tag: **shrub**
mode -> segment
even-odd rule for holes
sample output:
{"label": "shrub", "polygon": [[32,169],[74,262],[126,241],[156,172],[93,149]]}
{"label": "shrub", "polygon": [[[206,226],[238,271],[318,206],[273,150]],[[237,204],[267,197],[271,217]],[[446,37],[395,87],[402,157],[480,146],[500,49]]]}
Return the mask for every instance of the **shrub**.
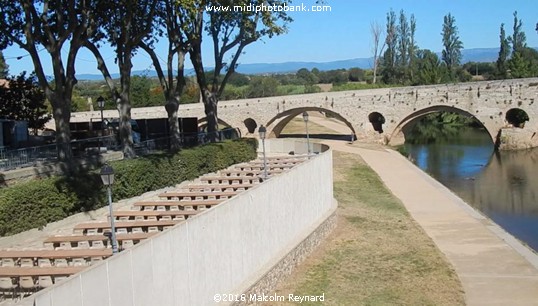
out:
{"label": "shrub", "polygon": [[[48,223],[60,220],[75,213],[92,210],[106,205],[105,193],[101,181],[98,170],[67,177],[55,177],[18,184],[0,190],[0,236],[13,234],[37,227],[43,227]],[[221,142],[183,150],[175,154],[159,154],[128,160],[116,161],[111,163],[115,173],[115,181],[113,187],[113,196],[115,200],[133,197],[149,191],[175,185],[185,180],[191,180],[203,174],[225,168],[233,164],[254,159],[256,155],[257,142],[252,138]]]}

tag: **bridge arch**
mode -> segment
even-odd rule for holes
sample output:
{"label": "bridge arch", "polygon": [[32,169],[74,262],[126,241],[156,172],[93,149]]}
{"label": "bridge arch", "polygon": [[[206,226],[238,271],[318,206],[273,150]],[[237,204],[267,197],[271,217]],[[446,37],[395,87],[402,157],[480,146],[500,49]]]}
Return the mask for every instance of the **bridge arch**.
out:
{"label": "bridge arch", "polygon": [[289,109],[278,114],[269,120],[266,125],[268,128],[270,137],[279,137],[283,129],[292,119],[306,111],[318,112],[322,112],[330,115],[334,118],[344,123],[349,128],[351,133],[355,138],[356,132],[351,122],[344,117],[338,113],[325,108],[317,107],[299,107],[297,108]]}
{"label": "bridge arch", "polygon": [[509,109],[506,113],[505,120],[510,124],[515,127],[520,128],[524,128],[525,122],[529,121],[529,117],[527,113],[527,112],[522,109],[518,108],[511,108],[513,109]]}
{"label": "bridge arch", "polygon": [[432,113],[443,112],[447,112],[456,113],[466,117],[470,117],[476,119],[480,124],[488,133],[493,143],[495,143],[497,136],[499,131],[487,126],[477,117],[473,114],[465,110],[451,106],[441,105],[435,105],[437,106],[432,106],[418,110],[410,114],[403,118],[393,130],[387,142],[392,145],[403,143],[405,141],[404,132],[406,128],[411,127],[419,120],[423,117],[427,115]]}
{"label": "bridge arch", "polygon": [[[207,127],[207,117],[203,117],[205,118],[200,118],[198,121],[198,130],[200,131],[204,131]],[[227,127],[233,127],[225,121],[219,118],[218,120],[219,128],[220,130],[222,126]]]}

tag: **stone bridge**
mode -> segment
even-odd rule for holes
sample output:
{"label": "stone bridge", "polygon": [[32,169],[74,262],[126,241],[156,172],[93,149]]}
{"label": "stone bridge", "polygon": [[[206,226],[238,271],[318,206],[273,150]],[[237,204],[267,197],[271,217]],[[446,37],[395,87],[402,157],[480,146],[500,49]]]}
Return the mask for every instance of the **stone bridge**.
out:
{"label": "stone bridge", "polygon": [[[453,112],[477,118],[485,127],[494,141],[498,138],[501,129],[510,125],[505,115],[510,109],[522,109],[528,114],[529,119],[524,128],[533,137],[538,128],[538,91],[538,78],[490,81],[424,86],[333,92],[227,101],[219,102],[218,114],[222,124],[240,128],[243,135],[257,134],[257,126],[266,125],[271,136],[278,137],[284,127],[291,119],[305,111],[319,111],[340,120],[349,127],[349,135],[354,134],[359,140],[370,141],[382,141],[386,143],[395,144],[403,142],[405,129],[416,120],[427,114],[442,111]],[[164,107],[133,108],[132,119],[167,118]],[[203,104],[180,105],[179,117],[198,117],[200,127],[206,122]],[[73,113],[72,122],[100,120],[100,112],[87,112]],[[117,117],[117,111],[105,111],[105,117]]]}

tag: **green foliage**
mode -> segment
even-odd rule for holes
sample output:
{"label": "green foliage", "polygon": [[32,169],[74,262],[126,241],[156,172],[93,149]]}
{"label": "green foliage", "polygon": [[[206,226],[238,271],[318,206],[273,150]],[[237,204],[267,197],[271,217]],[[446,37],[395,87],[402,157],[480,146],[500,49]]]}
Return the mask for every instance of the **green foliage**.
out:
{"label": "green foliage", "polygon": [[443,72],[440,61],[437,55],[433,52],[429,50],[420,50],[416,61],[417,71],[414,82],[415,85],[419,85],[439,84],[443,77]]}
{"label": "green foliage", "polygon": [[228,80],[228,84],[231,85],[239,87],[249,85],[250,79],[251,78],[247,75],[235,72],[231,74]]}
{"label": "green foliage", "polygon": [[143,107],[151,105],[150,100],[150,90],[151,86],[150,82],[147,77],[143,76],[138,76],[136,75],[131,77],[131,82],[130,87],[131,93],[130,100],[132,107]]}
{"label": "green foliage", "polygon": [[5,61],[4,57],[2,52],[0,50],[0,79],[4,79],[7,78],[8,74],[9,74],[8,69],[9,67]]}
{"label": "green foliage", "polygon": [[436,113],[428,114],[418,120],[418,122],[412,127],[410,131],[405,137],[407,142],[413,144],[425,144],[437,142],[452,138],[460,133],[463,128],[470,126],[480,126],[476,119],[464,116],[456,113],[446,112],[438,112]]}
{"label": "green foliage", "polygon": [[317,84],[319,81],[319,77],[315,74],[305,68],[302,68],[297,71],[296,76],[296,77],[302,81],[302,84],[306,85],[310,85]]}
{"label": "green foliage", "polygon": [[[67,177],[55,177],[22,183],[9,187],[0,190],[0,235],[4,236],[13,234],[37,227],[43,227],[48,223],[60,220],[75,213],[92,210],[106,205],[105,195],[98,171],[87,173],[81,173]],[[155,155],[135,159],[118,161],[110,163],[115,173],[115,182],[113,186],[113,196],[115,200],[133,197],[148,191],[174,185],[186,180],[190,180],[203,174],[225,168],[233,164],[254,159],[256,155],[257,142],[253,139],[240,139],[183,150],[175,154],[167,154]]]}
{"label": "green foliage", "polygon": [[278,88],[279,84],[277,80],[273,78],[269,77],[253,77],[247,90],[248,96],[250,98],[264,97],[275,96],[278,94]]}
{"label": "green foliage", "polygon": [[517,78],[521,78],[532,77],[538,76],[538,51],[531,48],[525,47],[513,53],[512,58],[508,61],[507,65],[509,69],[508,74],[509,77]]}
{"label": "green foliage", "polygon": [[321,71],[320,71],[318,75],[319,79],[319,83],[331,83],[335,85],[347,83],[349,79],[349,75],[346,69],[335,69],[337,70]]}
{"label": "green foliage", "polygon": [[222,100],[230,100],[243,99],[247,98],[247,94],[249,89],[249,86],[240,86],[240,87],[229,84],[224,90],[220,98]]}
{"label": "green foliage", "polygon": [[357,68],[350,68],[348,72],[348,81],[355,82],[365,81],[365,72],[363,69]]}
{"label": "green foliage", "polygon": [[321,88],[319,86],[313,85],[305,85],[304,88],[304,93],[316,93],[321,92]]}
{"label": "green foliage", "polygon": [[396,20],[396,16],[395,12],[391,9],[387,14],[386,33],[386,50],[383,55],[381,65],[382,63],[382,79],[385,84],[389,84],[396,83],[396,78],[397,54],[397,46],[398,38]]}
{"label": "green foliage", "polygon": [[462,67],[463,69],[472,75],[480,75],[487,79],[488,79],[495,74],[497,70],[496,65],[495,63],[487,62],[466,62]]}
{"label": "green foliage", "polygon": [[502,78],[506,78],[507,76],[507,70],[506,63],[508,58],[510,54],[510,46],[509,41],[506,37],[506,34],[504,28],[504,24],[501,24],[500,31],[500,49],[498,58],[496,64],[496,69],[497,69],[496,73],[498,77]]}
{"label": "green foliage", "polygon": [[29,127],[35,130],[42,128],[51,117],[47,110],[45,103],[45,95],[42,90],[38,87],[34,74],[27,77],[24,72],[16,77],[8,78],[9,86],[0,86],[0,117],[16,120],[27,121]]}
{"label": "green foliage", "polygon": [[443,29],[441,34],[444,48],[442,51],[442,59],[449,71],[451,79],[455,80],[455,68],[460,65],[460,63],[462,56],[461,51],[463,48],[463,44],[460,39],[458,33],[458,29],[455,23],[455,18],[450,13],[444,17]]}
{"label": "green foliage", "polygon": [[510,43],[512,44],[512,52],[515,53],[527,47],[526,40],[526,35],[522,30],[522,22],[517,16],[517,12],[516,10],[513,14],[514,18],[513,30],[513,34],[512,36],[508,38]]}
{"label": "green foliage", "polygon": [[37,227],[44,227],[47,223],[60,220],[74,213],[102,206],[105,201],[104,195],[101,191],[101,186],[100,177],[96,174],[81,174],[74,178],[56,177],[32,181],[5,188],[0,190],[0,235],[4,236],[13,234]]}
{"label": "green foliage", "polygon": [[334,85],[331,90],[332,91],[341,91],[354,90],[373,89],[380,88],[393,87],[389,85],[376,83],[377,84],[359,83],[346,83],[344,84]]}

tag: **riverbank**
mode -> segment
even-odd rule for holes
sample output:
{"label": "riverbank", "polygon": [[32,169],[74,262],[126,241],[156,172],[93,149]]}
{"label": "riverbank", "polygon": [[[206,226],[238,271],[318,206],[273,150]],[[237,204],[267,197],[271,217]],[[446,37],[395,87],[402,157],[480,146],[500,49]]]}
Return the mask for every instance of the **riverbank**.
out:
{"label": "riverbank", "polygon": [[[490,220],[472,208],[441,184],[429,176],[398,153],[376,145],[355,143],[351,145],[341,141],[324,141],[332,146],[337,157],[339,151],[351,153],[347,156],[360,156],[381,178],[384,184],[402,203],[415,221],[413,225],[420,226],[435,244],[437,252],[441,251],[445,260],[435,263],[442,266],[449,262],[454,268],[463,287],[465,305],[538,305],[538,256],[533,252]],[[369,296],[384,296],[385,300],[373,300],[380,303],[413,305],[418,304],[458,304],[454,301],[446,300],[409,302],[408,296],[414,297],[415,291],[411,290],[406,294],[393,296],[394,292],[380,290],[384,284],[378,282],[376,278],[353,278],[345,277],[354,274],[363,275],[362,270],[371,265],[371,261],[363,259],[377,257],[390,262],[391,257],[383,253],[382,240],[370,240],[372,249],[362,247],[354,250],[357,254],[365,254],[348,266],[339,264],[341,256],[350,252],[345,239],[341,240],[337,236],[332,240],[328,240],[320,251],[299,268],[293,279],[280,287],[281,292],[298,292],[302,294],[316,293],[322,290],[330,290],[331,286],[321,280],[328,279],[338,283],[340,288],[351,288],[347,291],[336,291],[339,303],[331,300],[329,304],[340,305],[345,303],[347,297],[355,297],[357,292],[364,292],[357,304],[370,304]],[[413,278],[417,274],[425,273],[418,263],[408,258],[404,264],[412,269],[400,271],[410,277],[406,281],[417,283],[418,290],[425,290],[421,281]],[[374,265],[371,275],[387,275],[387,269],[399,275],[389,264],[383,265]],[[341,133],[345,133],[345,127],[332,124],[326,119],[312,118],[319,124]],[[356,199],[347,201],[339,199],[341,215],[350,212],[344,203],[362,203]],[[372,239],[363,232],[352,231],[349,239]],[[338,231],[350,231],[349,220],[341,218]],[[408,244],[414,240],[405,235],[401,243],[411,251],[416,249]],[[453,290],[454,285],[448,282],[445,288],[439,287],[431,290],[442,292]],[[337,166],[339,161],[335,158],[335,184],[338,184]],[[389,227],[382,229],[389,235],[394,229]],[[353,165],[348,165],[348,171],[353,171]],[[361,184],[362,189],[367,189],[369,185]],[[424,293],[430,298],[429,289]],[[403,288],[397,283],[396,288]],[[369,292],[364,294],[365,287]]]}
{"label": "riverbank", "polygon": [[334,193],[339,205],[337,213],[337,227],[319,248],[302,264],[285,283],[281,285],[276,293],[287,296],[291,293],[301,296],[310,295],[318,296],[324,294],[325,300],[323,305],[464,305],[463,289],[454,270],[420,227],[412,218],[398,199],[385,187],[376,173],[369,168],[359,155],[334,151],[333,153],[334,185]]}
{"label": "riverbank", "polygon": [[350,147],[351,151],[358,153],[381,178],[385,184],[403,203],[412,216],[432,239],[454,267],[462,283],[465,292],[467,305],[487,304],[516,305],[538,305],[538,256],[490,220],[472,208],[445,187],[427,175],[395,151],[389,150],[382,152]]}

